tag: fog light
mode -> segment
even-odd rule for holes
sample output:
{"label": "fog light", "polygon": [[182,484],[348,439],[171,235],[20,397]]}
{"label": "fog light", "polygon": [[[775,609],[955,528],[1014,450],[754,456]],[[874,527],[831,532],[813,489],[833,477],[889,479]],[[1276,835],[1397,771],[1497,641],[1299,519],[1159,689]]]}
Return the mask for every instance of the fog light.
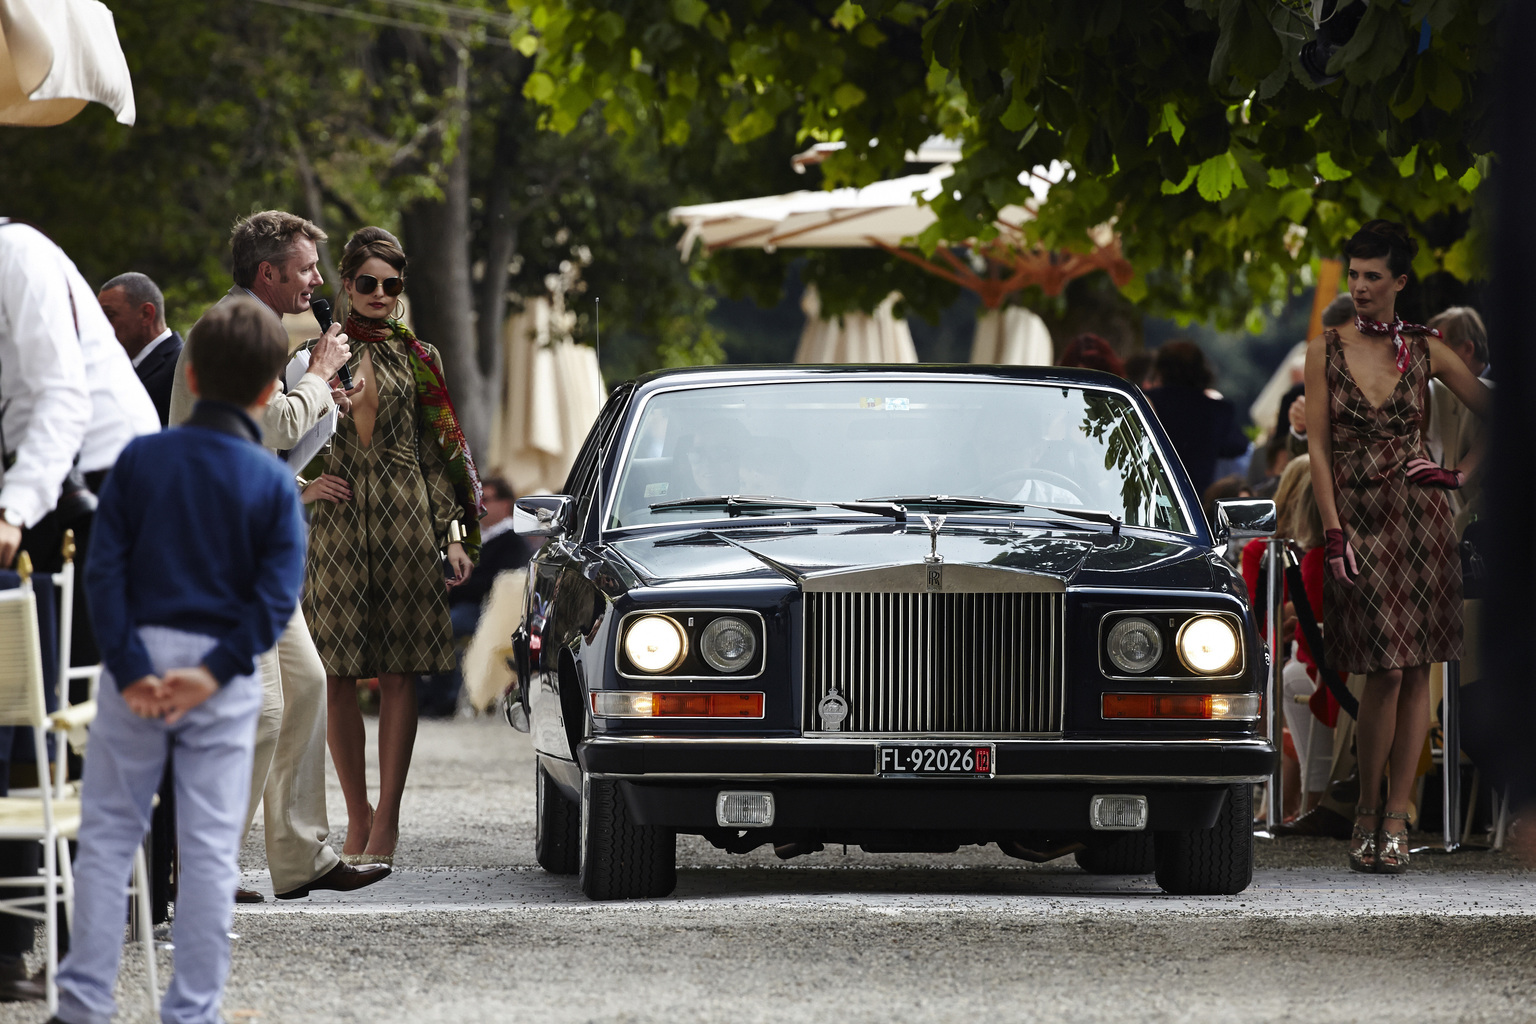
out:
{"label": "fog light", "polygon": [[774,824],[775,806],[773,794],[768,792],[746,791],[720,791],[716,803],[717,823],[722,827],[766,827]]}
{"label": "fog light", "polygon": [[1141,831],[1146,828],[1148,817],[1147,799],[1140,795],[1094,795],[1090,805],[1090,825],[1095,830]]}

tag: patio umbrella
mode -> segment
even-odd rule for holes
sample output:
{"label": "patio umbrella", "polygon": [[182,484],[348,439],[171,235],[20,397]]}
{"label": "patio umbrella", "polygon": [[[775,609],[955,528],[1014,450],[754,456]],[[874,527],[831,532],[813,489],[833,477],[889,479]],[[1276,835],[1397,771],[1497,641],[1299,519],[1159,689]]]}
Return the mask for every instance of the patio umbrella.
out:
{"label": "patio umbrella", "polygon": [[814,285],[807,285],[800,304],[807,318],[794,358],[795,363],[914,363],[918,361],[910,330],[905,319],[895,319],[892,309],[900,295],[892,292],[872,314],[852,313],[826,319],[822,319],[819,295]]}
{"label": "patio umbrella", "polygon": [[[685,261],[701,241],[707,254],[726,248],[759,248],[770,253],[781,247],[810,248],[876,247],[977,293],[986,312],[979,320],[972,353],[996,353],[988,362],[1020,360],[1051,362],[1050,349],[1040,347],[1039,338],[1049,339],[1042,322],[1026,310],[994,317],[1012,293],[1036,284],[1048,295],[1058,295],[1070,279],[1104,268],[1119,286],[1129,281],[1133,269],[1121,255],[1119,240],[1107,225],[1089,234],[1094,247],[1090,253],[1055,252],[1027,243],[1022,226],[1035,216],[1029,206],[1005,206],[997,219],[998,236],[983,244],[965,240],[981,269],[943,244],[932,259],[908,247],[909,241],[932,225],[937,217],[923,202],[941,194],[954,167],[947,161],[926,173],[899,177],[864,187],[817,191],[803,190],[780,195],[673,208],[669,219],[685,228],[679,247]],[[1034,204],[1043,201],[1051,185],[1069,175],[1065,166],[1039,167],[1020,179],[1030,187]],[[816,160],[838,144],[818,146],[794,159],[797,169]],[[952,146],[939,159],[958,160],[959,150]],[[907,158],[924,159],[924,150]]]}
{"label": "patio umbrella", "polygon": [[562,486],[580,447],[596,417],[603,399],[603,388],[595,350],[568,340],[551,337],[551,302],[543,297],[529,301],[524,311],[508,318],[504,329],[505,369],[505,400],[496,409],[486,465],[491,472],[504,476],[521,494],[554,492]]}
{"label": "patio umbrella", "polygon": [[96,0],[0,0],[0,125],[51,126],[70,120],[92,100],[110,107],[121,124],[133,125],[136,114],[130,75],[110,10]]}

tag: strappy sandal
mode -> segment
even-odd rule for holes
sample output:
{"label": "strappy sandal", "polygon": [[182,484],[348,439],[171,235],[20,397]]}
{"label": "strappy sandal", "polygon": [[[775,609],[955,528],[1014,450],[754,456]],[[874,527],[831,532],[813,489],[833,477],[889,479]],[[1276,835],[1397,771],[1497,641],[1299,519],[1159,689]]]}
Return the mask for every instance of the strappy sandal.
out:
{"label": "strappy sandal", "polygon": [[1349,854],[1349,863],[1351,870],[1364,873],[1374,873],[1377,869],[1377,839],[1379,828],[1368,832],[1359,822],[1360,818],[1370,816],[1380,817],[1379,809],[1370,809],[1357,807],[1355,823],[1352,830]]}
{"label": "strappy sandal", "polygon": [[[1406,871],[1410,859],[1407,823],[1410,817],[1408,812],[1385,812],[1381,817],[1383,825],[1380,831],[1380,838],[1377,843],[1376,873],[1393,874],[1400,874]],[[1402,820],[1405,828],[1401,831],[1387,831],[1384,826],[1386,820]]]}

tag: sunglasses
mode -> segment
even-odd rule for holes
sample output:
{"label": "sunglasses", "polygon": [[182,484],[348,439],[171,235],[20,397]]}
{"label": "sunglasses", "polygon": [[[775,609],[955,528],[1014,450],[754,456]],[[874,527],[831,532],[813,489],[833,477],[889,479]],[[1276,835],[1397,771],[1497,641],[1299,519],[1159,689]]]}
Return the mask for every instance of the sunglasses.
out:
{"label": "sunglasses", "polygon": [[398,276],[385,279],[381,281],[373,275],[359,275],[354,280],[354,287],[362,295],[372,295],[381,283],[386,295],[392,297],[400,295],[404,288],[403,278]]}

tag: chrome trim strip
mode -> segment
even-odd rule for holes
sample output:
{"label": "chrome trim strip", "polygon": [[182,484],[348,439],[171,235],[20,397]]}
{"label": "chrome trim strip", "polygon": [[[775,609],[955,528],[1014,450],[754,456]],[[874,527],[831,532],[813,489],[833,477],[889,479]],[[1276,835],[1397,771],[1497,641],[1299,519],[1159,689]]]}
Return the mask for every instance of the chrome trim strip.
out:
{"label": "chrome trim strip", "polygon": [[[842,733],[811,737],[789,736],[768,737],[696,736],[674,736],[651,734],[636,734],[593,736],[582,743],[601,746],[641,744],[754,746],[792,744],[796,747],[878,745],[883,737],[864,736]],[[1206,738],[1147,738],[1143,737],[1064,739],[1059,738],[1015,740],[1011,741],[1043,751],[1060,749],[1064,747],[1108,747],[1131,743],[1148,748],[1262,748],[1270,745],[1263,737],[1233,737],[1213,736]],[[969,734],[962,738],[979,744],[993,741],[997,737]],[[998,742],[1011,742],[1004,738]]]}
{"label": "chrome trim strip", "polygon": [[[630,610],[620,619],[613,643],[615,672],[618,678],[641,681],[695,681],[709,683],[720,681],[744,681],[759,678],[766,669],[766,623],[762,613],[754,609],[697,607],[648,608]],[[719,675],[631,674],[623,672],[620,666],[625,624],[632,618],[647,615],[684,615],[689,614],[727,614],[741,616],[756,616],[759,628],[757,636],[759,668],[753,675]],[[680,661],[687,659],[689,639],[685,631],[685,649]],[[678,626],[686,631],[691,627],[679,621]]]}
{"label": "chrome trim strip", "polygon": [[[1122,389],[1101,385],[1079,383],[1065,384],[1038,381],[1002,380],[982,374],[946,374],[942,376],[902,371],[871,371],[846,375],[845,379],[872,381],[960,381],[1053,389],[1064,387],[1078,390],[1113,393],[1128,402],[1141,423],[1145,436],[1161,459],[1164,474],[1171,479],[1171,466],[1183,464],[1173,451],[1162,449],[1142,408]],[[646,406],[655,395],[706,388],[761,386],[765,384],[824,382],[833,378],[808,379],[801,373],[768,374],[761,379],[725,381],[697,381],[660,387],[643,395],[627,412],[622,444],[610,447],[607,457],[616,469],[626,464],[638,433],[638,426]],[[1121,528],[1146,530],[1159,535],[1198,538],[1196,523],[1205,521],[1202,509],[1199,520],[1192,515],[1181,488],[1171,487],[1189,531],[1183,532],[1126,524]],[[646,529],[653,525],[613,528],[607,526],[615,511],[619,482],[615,479],[613,487],[600,488],[607,505],[599,510],[597,542],[601,544],[606,534],[613,530]],[[654,525],[675,525],[680,522],[695,526],[739,521],[728,517],[680,521],[672,520]],[[600,465],[596,468],[600,478],[607,467]]]}
{"label": "chrome trim strip", "polygon": [[[990,778],[958,778],[954,779],[893,777],[892,783],[907,786],[920,782],[995,784],[999,781],[1089,783],[1093,784],[1150,785],[1188,784],[1203,785],[1260,784],[1270,780],[1268,775],[1201,776],[1028,774],[998,774]],[[733,772],[716,774],[665,773],[644,774],[614,773],[592,773],[584,777],[600,779],[643,780],[689,780],[724,783],[764,780],[870,780],[883,778],[876,773],[863,774],[803,773],[751,773]]]}
{"label": "chrome trim strip", "polygon": [[[1212,682],[1239,679],[1248,673],[1248,649],[1244,634],[1242,617],[1235,612],[1223,609],[1166,607],[1162,608],[1116,608],[1101,615],[1098,626],[1097,651],[1100,673],[1107,680],[1129,682]],[[1239,670],[1233,673],[1220,675],[1192,674],[1188,676],[1114,674],[1113,667],[1107,664],[1106,645],[1107,624],[1110,619],[1139,615],[1145,617],[1171,614],[1195,616],[1208,615],[1223,617],[1233,622],[1237,629],[1241,658]],[[1177,640],[1175,635],[1172,654],[1182,663],[1182,658],[1176,648]],[[1160,630],[1166,628],[1158,624]]]}

